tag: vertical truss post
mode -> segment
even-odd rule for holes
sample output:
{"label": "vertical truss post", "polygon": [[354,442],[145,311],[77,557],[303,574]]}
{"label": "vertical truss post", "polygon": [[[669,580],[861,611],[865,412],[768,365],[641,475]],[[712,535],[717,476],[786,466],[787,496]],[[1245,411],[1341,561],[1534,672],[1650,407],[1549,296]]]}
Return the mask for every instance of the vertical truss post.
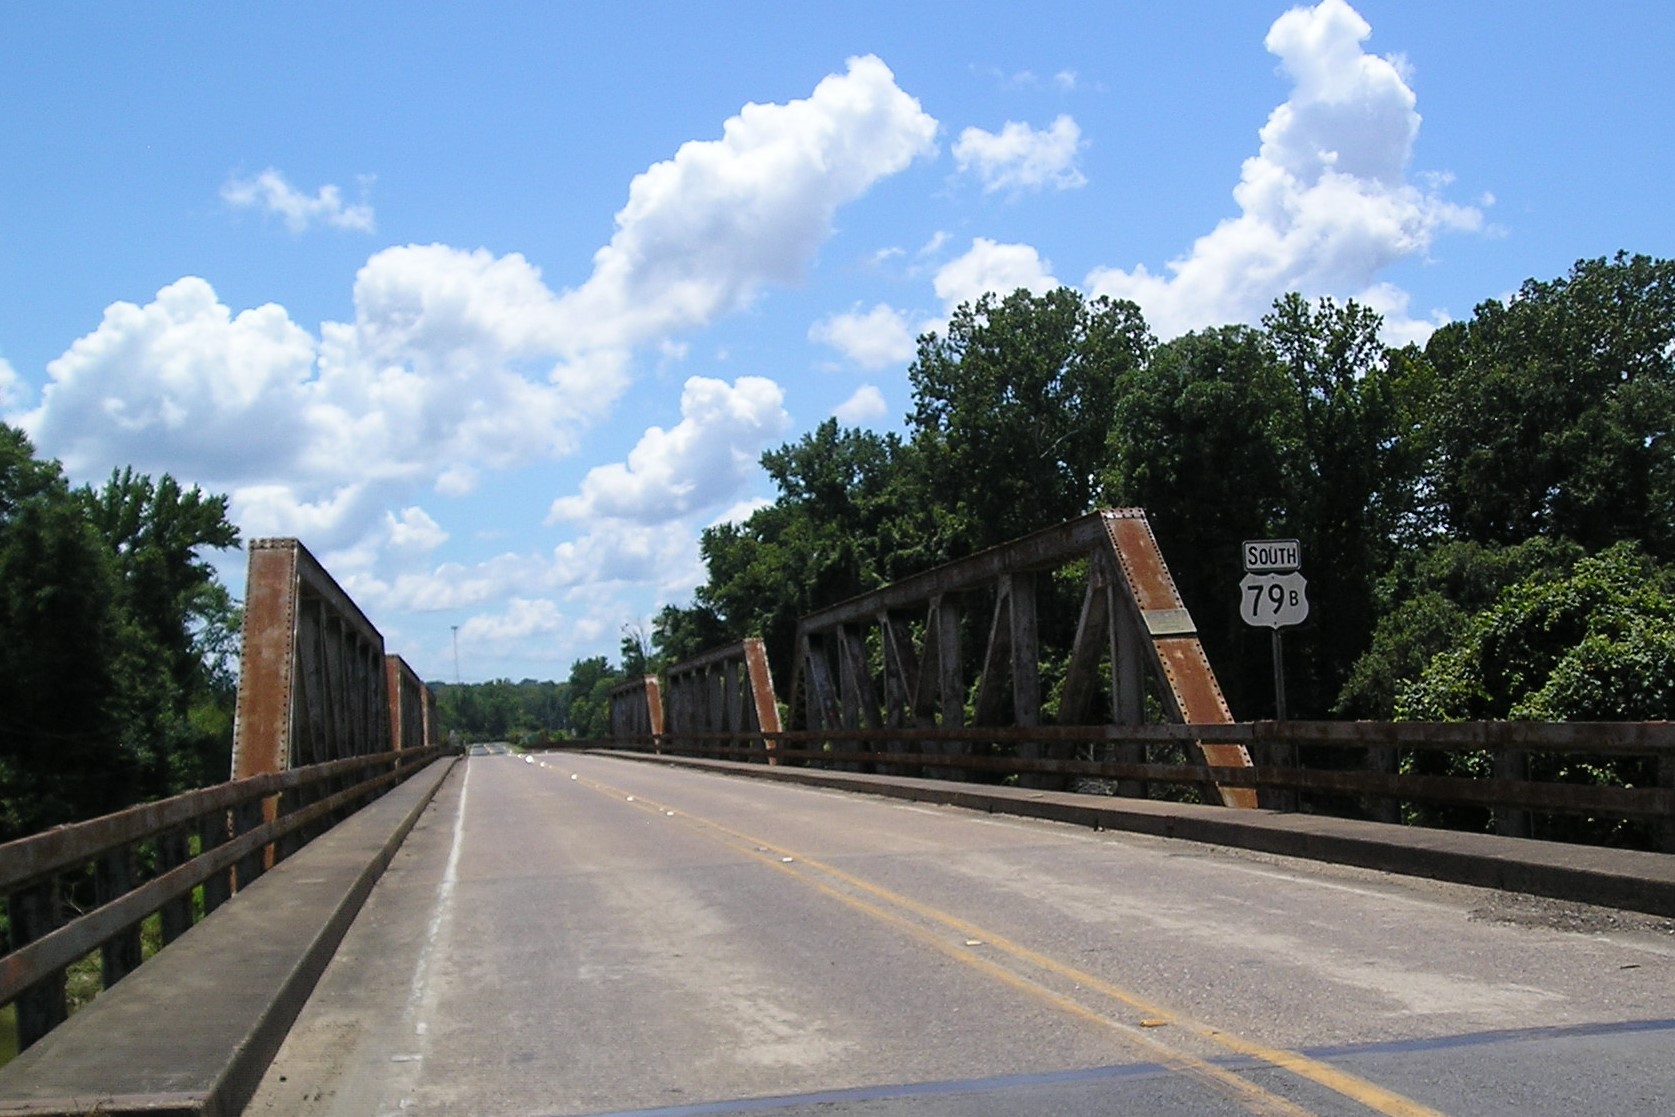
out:
{"label": "vertical truss post", "polygon": [[233,778],[283,771],[294,766],[387,751],[390,746],[388,679],[383,668],[383,636],[297,539],[257,539],[250,543],[238,700],[235,712]]}
{"label": "vertical truss post", "polygon": [[388,719],[391,750],[419,749],[429,743],[427,720],[428,690],[413,670],[399,655],[386,655],[384,660],[388,701]]}

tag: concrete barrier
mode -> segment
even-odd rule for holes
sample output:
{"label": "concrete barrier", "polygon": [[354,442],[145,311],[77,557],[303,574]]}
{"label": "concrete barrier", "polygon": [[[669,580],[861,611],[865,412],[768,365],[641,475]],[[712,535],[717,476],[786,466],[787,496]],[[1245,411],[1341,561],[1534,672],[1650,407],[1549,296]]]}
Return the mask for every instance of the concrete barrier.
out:
{"label": "concrete barrier", "polygon": [[276,866],[164,950],[0,1070],[0,1115],[145,1114],[149,1117],[229,1117],[243,1109],[371,889],[456,762],[450,757],[439,759]]}
{"label": "concrete barrier", "polygon": [[813,769],[602,750],[598,754],[985,811],[1234,847],[1666,916],[1675,916],[1675,855],[1569,844],[1256,809],[1232,810],[1225,807]]}

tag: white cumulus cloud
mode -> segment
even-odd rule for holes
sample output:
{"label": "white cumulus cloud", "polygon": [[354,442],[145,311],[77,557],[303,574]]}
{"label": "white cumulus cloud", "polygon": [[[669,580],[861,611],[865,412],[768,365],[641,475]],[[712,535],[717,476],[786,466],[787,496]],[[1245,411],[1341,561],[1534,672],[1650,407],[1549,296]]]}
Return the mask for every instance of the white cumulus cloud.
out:
{"label": "white cumulus cloud", "polygon": [[559,633],[567,626],[567,617],[553,600],[512,597],[503,610],[493,614],[481,614],[468,619],[460,628],[460,637],[468,646],[476,644],[487,648],[536,636],[550,637]]}
{"label": "white cumulus cloud", "polygon": [[391,544],[399,549],[422,552],[434,550],[449,538],[448,533],[422,508],[415,506],[403,509],[399,517],[393,513],[386,513],[386,522]]}
{"label": "white cumulus cloud", "polygon": [[682,420],[670,429],[648,428],[625,462],[592,468],[582,481],[580,493],[555,500],[548,519],[587,522],[606,517],[646,524],[660,523],[730,500],[754,470],[763,450],[785,432],[790,422],[779,386],[766,378],[742,377],[733,383],[697,376],[687,379],[681,398]]}
{"label": "white cumulus cloud", "polygon": [[[375,232],[374,210],[368,203],[346,203],[338,186],[329,184],[321,187],[312,197],[295,188],[280,171],[271,167],[254,176],[230,178],[221,188],[221,198],[235,209],[256,209],[281,218],[292,232],[299,233],[317,225],[368,233]],[[371,179],[362,179],[363,191]]]}
{"label": "white cumulus cloud", "polygon": [[1007,122],[997,134],[974,127],[965,128],[952,149],[960,172],[975,172],[987,193],[1001,190],[1072,189],[1085,185],[1087,180],[1077,165],[1077,157],[1082,145],[1080,128],[1069,115],[1059,115],[1049,129],[1038,130],[1023,122]]}
{"label": "white cumulus cloud", "polygon": [[881,391],[875,386],[869,384],[861,387],[846,400],[835,408],[833,414],[841,423],[848,425],[860,425],[883,416],[887,413],[887,406]]}
{"label": "white cumulus cloud", "polygon": [[[352,317],[307,330],[276,304],[234,312],[202,278],[186,277],[164,287],[150,304],[114,303],[96,328],[48,366],[49,380],[34,410],[15,416],[44,449],[84,478],[127,463],[230,491],[248,534],[300,534],[325,551],[371,535],[394,543],[385,518],[426,486],[453,498],[470,493],[492,473],[575,452],[579,434],[608,414],[630,382],[635,352],[682,353],[677,334],[745,306],[765,285],[795,280],[830,231],[836,210],[933,149],[936,124],[876,57],[863,57],[820,82],[806,100],[748,105],[723,125],[721,139],[690,142],[633,180],[611,241],[595,254],[592,276],[575,290],[554,290],[526,258],[436,244],[392,246],[371,256],[355,277]],[[334,187],[307,197],[271,171],[227,184],[228,204],[267,208],[293,224],[370,225],[371,211],[347,205]],[[652,505],[669,484],[625,467],[629,483],[604,474],[587,497],[605,506]],[[687,500],[726,499],[738,473],[730,465],[694,484]],[[776,387],[769,411],[748,416],[779,431],[783,413]],[[647,462],[691,435],[685,423],[659,448],[640,451]],[[740,382],[732,402],[763,400],[760,390]],[[6,382],[7,407],[21,406]]]}
{"label": "white cumulus cloud", "polygon": [[853,362],[867,369],[877,369],[906,362],[914,356],[918,325],[911,323],[905,313],[881,303],[864,313],[854,311],[832,315],[815,323],[808,332],[809,340],[837,349]]}
{"label": "white cumulus cloud", "polygon": [[1051,274],[1051,264],[1042,259],[1034,247],[1023,244],[1002,244],[979,236],[965,254],[945,264],[935,275],[933,283],[935,292],[949,310],[963,303],[973,303],[985,293],[993,292],[1003,297],[1022,287],[1040,295],[1061,285]]}
{"label": "white cumulus cloud", "polygon": [[594,273],[570,300],[572,330],[608,345],[692,327],[748,304],[765,282],[795,282],[819,243],[829,234],[836,209],[864,194],[872,185],[933,151],[937,122],[897,85],[889,68],[875,56],[850,59],[846,73],[823,78],[809,98],[782,104],[749,104],[724,124],[722,139],[684,143],[672,159],[655,165],[632,180],[628,203],[616,216],[616,235],[594,257]]}
{"label": "white cumulus cloud", "polygon": [[97,474],[119,463],[132,463],[151,471],[169,470],[209,484],[289,475],[295,470],[308,429],[307,400],[316,348],[313,337],[291,321],[282,307],[271,304],[233,314],[203,279],[188,276],[163,288],[147,306],[118,301],[107,308],[98,327],[47,366],[49,379],[36,410],[19,418],[40,446],[79,475]]}
{"label": "white cumulus cloud", "polygon": [[1312,7],[1291,9],[1273,24],[1264,43],[1293,83],[1290,98],[1273,111],[1261,131],[1259,152],[1245,161],[1234,196],[1240,212],[1197,240],[1188,253],[1168,263],[1166,275],[1146,270],[1098,269],[1087,278],[1093,293],[1136,300],[1160,337],[1231,321],[1252,321],[1285,291],[1358,297],[1374,289],[1380,269],[1425,252],[1440,231],[1480,228],[1480,211],[1447,202],[1434,191],[1434,180],[1408,181],[1407,169],[1420,124],[1415,96],[1396,62],[1365,53],[1360,45],[1372,34],[1369,24],[1344,0],[1324,0]]}

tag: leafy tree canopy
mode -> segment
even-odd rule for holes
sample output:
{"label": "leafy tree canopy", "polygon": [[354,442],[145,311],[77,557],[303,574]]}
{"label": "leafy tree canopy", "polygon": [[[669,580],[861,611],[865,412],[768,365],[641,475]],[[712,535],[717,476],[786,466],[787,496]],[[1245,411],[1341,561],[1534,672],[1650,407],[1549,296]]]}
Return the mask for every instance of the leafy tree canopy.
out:
{"label": "leafy tree canopy", "polygon": [[1425,428],[1432,445],[1430,487],[1442,526],[1461,537],[1489,543],[1516,543],[1535,535],[1574,540],[1592,552],[1620,540],[1638,540],[1649,553],[1666,561],[1675,557],[1675,437],[1675,262],[1619,253],[1613,258],[1578,261],[1568,276],[1548,282],[1527,281],[1510,301],[1479,304],[1472,318],[1437,330],[1424,351],[1439,381]]}
{"label": "leafy tree canopy", "polygon": [[1675,716],[1675,611],[1675,569],[1655,563],[1631,543],[1623,541],[1594,556],[1579,558],[1566,574],[1542,568],[1505,589],[1493,605],[1476,614],[1453,641],[1431,658],[1415,678],[1398,686],[1394,711],[1400,719],[1447,720],[1506,718],[1546,720],[1662,720]]}
{"label": "leafy tree canopy", "polygon": [[101,489],[69,489],[58,463],[39,459],[23,433],[0,424],[0,683],[7,691],[0,720],[0,832],[12,836],[226,778],[230,763],[233,696],[230,657],[238,622],[237,609],[201,553],[204,549],[236,546],[239,534],[226,519],[226,499],[183,488],[167,474],[157,481],[122,470]]}

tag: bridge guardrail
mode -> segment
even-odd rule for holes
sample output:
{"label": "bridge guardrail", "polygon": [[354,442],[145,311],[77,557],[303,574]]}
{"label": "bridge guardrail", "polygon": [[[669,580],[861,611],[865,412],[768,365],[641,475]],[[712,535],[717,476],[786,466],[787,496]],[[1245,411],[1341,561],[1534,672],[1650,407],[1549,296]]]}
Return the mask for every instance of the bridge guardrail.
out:
{"label": "bridge guardrail", "polygon": [[453,748],[447,744],[350,758],[251,777],[183,794],[0,845],[0,894],[5,897],[9,931],[8,951],[0,961],[0,1006],[16,1002],[20,1051],[67,1018],[66,970],[96,950],[101,952],[101,986],[107,989],[142,963],[140,924],[159,913],[162,944],[167,946],[269,868],[354,811]]}
{"label": "bridge guardrail", "polygon": [[[1581,816],[1646,824],[1652,848],[1675,853],[1675,723],[1581,723],[1469,722],[1464,723],[1250,722],[1129,726],[985,727],[904,730],[807,730],[776,733],[698,733],[592,743],[598,748],[653,747],[667,754],[762,762],[771,755],[784,765],[884,765],[897,774],[953,769],[990,782],[1029,773],[1065,784],[1096,781],[1112,786],[1243,786],[1263,792],[1273,808],[1427,824],[1439,807],[1477,808],[1488,813],[1498,834],[1531,837],[1540,815]],[[1183,757],[1182,747],[1196,741],[1244,744],[1257,761],[1251,769],[1167,761],[1128,762],[1100,759],[1097,754],[1123,745]],[[1532,778],[1532,771],[1555,768],[1560,757],[1597,781],[1605,760],[1628,764],[1630,779],[1617,783]],[[1426,772],[1420,754],[1449,754],[1489,774],[1466,775]],[[934,746],[953,739],[987,747],[988,753],[953,757]],[[1040,746],[1047,756],[1012,755],[1023,742]]]}

